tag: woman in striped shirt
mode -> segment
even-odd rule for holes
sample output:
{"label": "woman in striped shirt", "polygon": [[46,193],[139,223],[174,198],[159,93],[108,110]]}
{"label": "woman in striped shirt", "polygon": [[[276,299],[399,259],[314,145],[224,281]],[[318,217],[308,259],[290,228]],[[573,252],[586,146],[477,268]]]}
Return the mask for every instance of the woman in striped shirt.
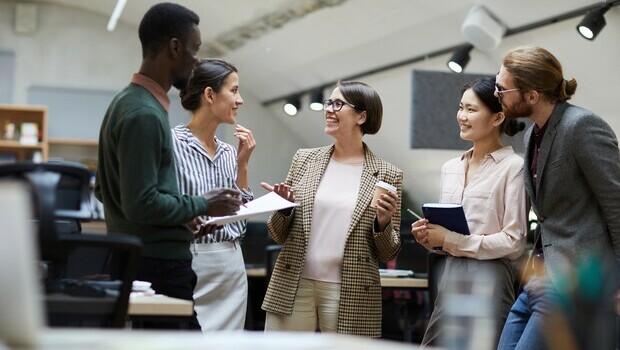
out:
{"label": "woman in striped shirt", "polygon": [[[241,191],[244,202],[252,200],[253,195],[248,186],[248,162],[256,144],[251,131],[237,124],[234,135],[239,141],[238,150],[215,137],[219,124],[235,124],[238,108],[244,103],[239,91],[239,78],[236,67],[220,59],[203,59],[196,66],[185,89],[180,94],[183,107],[193,113],[188,125],[179,125],[172,129],[172,135],[180,193],[194,195],[203,194],[214,188],[234,188]],[[247,278],[242,254],[238,241],[245,231],[245,221],[235,222],[223,226],[204,225],[205,216],[189,224],[195,235],[192,266],[197,276],[197,282],[194,292],[195,310],[203,331],[243,329],[245,321],[247,298]]]}

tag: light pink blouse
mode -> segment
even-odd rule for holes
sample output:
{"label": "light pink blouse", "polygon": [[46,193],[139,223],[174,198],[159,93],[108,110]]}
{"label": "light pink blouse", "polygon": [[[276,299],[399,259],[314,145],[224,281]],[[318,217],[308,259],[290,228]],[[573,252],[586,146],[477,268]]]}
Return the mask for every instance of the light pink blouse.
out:
{"label": "light pink blouse", "polygon": [[351,219],[354,212],[358,196],[363,168],[363,163],[355,164],[344,163],[331,159],[319,184],[315,197],[306,259],[302,274],[303,278],[335,283],[341,283],[342,263]]}
{"label": "light pink blouse", "polygon": [[485,156],[483,162],[469,184],[465,187],[465,176],[469,159],[473,152],[472,148],[462,156],[450,160],[442,166],[440,202],[462,204],[471,234],[467,236],[448,231],[442,249],[453,256],[472,258],[482,260],[502,258],[516,259],[523,253],[527,231],[526,198],[524,186],[524,159],[515,154],[511,146],[506,146]]}

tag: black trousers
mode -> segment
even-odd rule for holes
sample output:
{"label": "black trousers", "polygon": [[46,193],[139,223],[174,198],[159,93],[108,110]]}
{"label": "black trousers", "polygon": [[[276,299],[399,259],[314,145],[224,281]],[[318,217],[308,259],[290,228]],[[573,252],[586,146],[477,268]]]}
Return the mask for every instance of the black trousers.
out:
{"label": "black trousers", "polygon": [[[136,279],[146,281],[153,283],[151,287],[158,294],[162,294],[170,297],[193,301],[193,293],[197,278],[191,266],[191,260],[172,260],[143,257],[141,257]],[[167,329],[176,329],[180,328],[179,324],[172,322],[147,321],[142,323],[144,328]],[[201,330],[200,325],[196,317],[195,310],[189,321],[189,328],[195,330]]]}

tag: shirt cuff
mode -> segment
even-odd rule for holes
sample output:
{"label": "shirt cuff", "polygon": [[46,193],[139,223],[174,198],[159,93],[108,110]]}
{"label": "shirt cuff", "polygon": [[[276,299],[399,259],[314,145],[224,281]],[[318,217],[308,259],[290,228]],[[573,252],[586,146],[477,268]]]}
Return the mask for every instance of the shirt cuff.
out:
{"label": "shirt cuff", "polygon": [[253,192],[252,192],[250,188],[239,188],[243,202],[246,203],[253,200],[254,198]]}
{"label": "shirt cuff", "polygon": [[444,239],[443,250],[453,255],[452,252],[456,251],[457,248],[459,243],[459,240],[462,235],[458,233],[452,231],[448,231],[445,236]]}

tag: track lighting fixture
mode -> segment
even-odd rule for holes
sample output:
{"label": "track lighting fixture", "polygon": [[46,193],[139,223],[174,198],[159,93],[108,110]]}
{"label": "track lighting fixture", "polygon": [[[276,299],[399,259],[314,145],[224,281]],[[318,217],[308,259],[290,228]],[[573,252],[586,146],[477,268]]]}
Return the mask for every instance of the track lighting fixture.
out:
{"label": "track lighting fixture", "polygon": [[323,88],[319,88],[310,94],[310,109],[314,111],[319,111],[323,110]]}
{"label": "track lighting fixture", "polygon": [[295,96],[287,99],[286,102],[283,107],[286,114],[290,116],[295,116],[298,112],[301,106],[300,98],[299,96]]}
{"label": "track lighting fixture", "polygon": [[450,59],[447,64],[450,70],[457,73],[461,73],[464,69],[470,59],[469,53],[473,47],[471,45],[467,45],[460,48],[455,51]]}
{"label": "track lighting fixture", "polygon": [[600,8],[588,11],[582,21],[576,27],[579,33],[585,38],[589,40],[594,40],[596,37],[606,24],[605,20],[604,15],[610,7],[610,5],[605,5]]}
{"label": "track lighting fixture", "polygon": [[490,52],[496,49],[499,45],[507,30],[507,27],[494,15],[487,9],[483,6],[479,5],[471,8],[467,15],[467,16],[461,27],[461,30],[465,39],[477,49]]}
{"label": "track lighting fixture", "polygon": [[[583,16],[576,29],[583,37],[593,41],[606,25],[604,16],[609,9],[620,5],[620,0],[600,0],[602,1],[576,10],[572,10],[509,29],[502,21],[489,10],[482,6],[474,6],[468,13],[461,27],[462,34],[466,40],[462,45],[446,47],[408,59],[374,68],[348,76],[343,80],[351,80],[427,60],[431,58],[442,56],[451,51],[453,55],[447,63],[450,70],[461,74],[470,60],[470,53],[473,48],[477,50],[491,52],[498,47],[504,37],[511,36],[536,29],[565,20]],[[274,97],[261,103],[266,106],[276,103],[281,103],[292,96],[296,97],[297,102],[289,101],[285,108],[288,115],[295,115],[300,107],[299,98],[306,94],[311,94],[310,103],[319,102],[320,98],[315,98],[313,92],[321,88],[324,90],[328,87],[337,84],[338,80],[328,82],[322,82],[320,87],[309,88],[302,91],[288,92],[284,95]],[[317,103],[316,110],[320,110]],[[315,110],[312,105],[311,109]]]}

